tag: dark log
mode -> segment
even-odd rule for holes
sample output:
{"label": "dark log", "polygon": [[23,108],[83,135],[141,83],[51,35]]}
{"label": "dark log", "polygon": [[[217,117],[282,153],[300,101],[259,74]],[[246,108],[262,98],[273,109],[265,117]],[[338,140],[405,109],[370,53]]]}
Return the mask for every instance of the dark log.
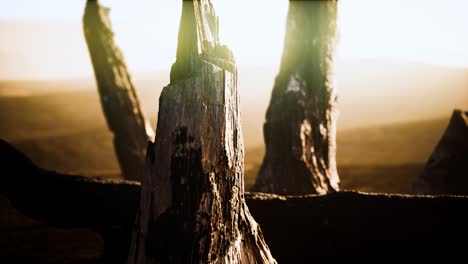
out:
{"label": "dark log", "polygon": [[1,167],[0,188],[1,194],[6,196],[16,208],[25,214],[33,218],[57,227],[70,228],[79,227],[90,228],[100,233],[105,238],[105,252],[107,260],[111,263],[123,263],[127,256],[131,233],[138,205],[140,190],[139,182],[105,180],[77,175],[68,175],[42,169],[38,167],[28,158],[4,141],[0,140]]}
{"label": "dark log", "polygon": [[95,74],[98,89],[103,110],[108,126],[114,135],[114,145],[117,157],[124,177],[129,180],[140,180],[143,172],[145,151],[148,140],[154,136],[153,130],[144,116],[139,103],[137,95],[121,51],[116,45],[114,41],[114,36],[109,18],[109,9],[101,6],[97,0],[88,0],[86,6],[83,18],[83,24],[84,32]]}
{"label": "dark log", "polygon": [[232,53],[218,42],[218,19],[209,0],[183,2],[176,62],[171,69],[171,84],[164,88],[160,97],[156,142],[148,144],[146,171],[143,178],[139,213],[127,263],[276,263],[265,242],[259,226],[250,214],[244,199],[244,155],[237,83],[237,71]]}
{"label": "dark log", "polygon": [[[328,262],[331,258],[353,261],[391,259],[398,260],[405,259],[430,260],[434,257],[465,257],[466,238],[468,234],[468,197],[446,196],[420,196],[373,194],[350,192],[339,192],[322,196],[313,195],[297,197],[289,197],[246,192],[245,197],[249,208],[260,224],[272,253],[280,263]],[[0,188],[1,194],[7,196],[17,209],[34,218],[55,226],[74,228],[91,228],[103,234],[106,246],[106,259],[111,263],[124,263],[127,257],[133,220],[137,210],[141,184],[134,182],[97,180],[86,177],[61,174],[38,168],[26,157],[5,142],[0,140],[1,167]]]}
{"label": "dark log", "polygon": [[415,183],[413,190],[415,194],[423,194],[440,195],[444,194],[461,195],[468,195],[468,112],[464,112],[460,110],[454,110],[448,126],[439,142],[430,157],[422,173]]}
{"label": "dark log", "polygon": [[332,194],[289,197],[254,193],[246,195],[247,203],[255,218],[261,225],[267,242],[278,263],[328,263],[332,260],[342,259],[348,262],[378,262],[382,261],[401,262],[414,260],[418,263],[431,262],[439,258],[446,262],[466,258],[466,240],[468,236],[468,197],[444,196],[419,196],[376,194],[369,194],[354,192],[337,192]]}
{"label": "dark log", "polygon": [[324,194],[339,190],[339,178],[337,173],[335,156],[336,148],[335,136],[336,132],[336,105],[337,98],[333,81],[333,65],[336,29],[337,5],[337,0],[327,1],[290,1],[284,50],[279,74],[276,78],[264,126],[264,138],[266,147],[265,156],[254,186],[253,191],[292,195],[305,194]]}

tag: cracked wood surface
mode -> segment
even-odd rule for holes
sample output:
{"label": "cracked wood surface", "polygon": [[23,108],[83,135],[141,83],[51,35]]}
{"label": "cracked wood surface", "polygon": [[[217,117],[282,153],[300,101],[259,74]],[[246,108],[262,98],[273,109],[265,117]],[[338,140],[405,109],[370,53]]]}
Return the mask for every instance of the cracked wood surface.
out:
{"label": "cracked wood surface", "polygon": [[291,195],[306,194],[322,194],[334,192],[339,190],[339,179],[336,167],[336,107],[337,97],[333,77],[333,65],[335,46],[335,39],[337,28],[337,0],[328,1],[290,1],[288,14],[284,49],[279,73],[276,78],[263,129],[265,144],[265,156],[254,186],[254,191]]}
{"label": "cracked wood surface", "polygon": [[89,52],[93,66],[102,108],[109,128],[114,135],[114,147],[124,179],[140,181],[143,171],[146,145],[149,139],[154,136],[154,132],[142,112],[136,92],[122,54],[121,50],[116,46],[109,18],[109,9],[101,6],[97,0],[88,0],[86,4],[85,11],[83,18],[83,29]]}
{"label": "cracked wood surface", "polygon": [[176,62],[171,69],[171,83],[163,89],[160,98],[157,129],[157,136],[154,143],[148,144],[145,174],[142,181],[140,208],[136,221],[136,227],[131,245],[128,263],[275,263],[258,225],[252,217],[244,200],[244,149],[242,135],[239,96],[237,84],[237,70],[232,53],[218,42],[218,19],[209,0],[183,2]]}

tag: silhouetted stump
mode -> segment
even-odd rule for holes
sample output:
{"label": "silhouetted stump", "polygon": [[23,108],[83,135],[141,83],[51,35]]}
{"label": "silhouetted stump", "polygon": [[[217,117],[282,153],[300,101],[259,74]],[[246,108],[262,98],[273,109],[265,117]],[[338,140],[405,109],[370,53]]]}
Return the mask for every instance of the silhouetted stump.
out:
{"label": "silhouetted stump", "polygon": [[414,184],[414,193],[419,194],[430,194],[435,195],[445,194],[468,195],[468,112],[464,112],[460,110],[455,110],[452,115],[450,122],[444,134],[431,155],[421,175]]}
{"label": "silhouetted stump", "polygon": [[219,44],[217,31],[218,23],[211,2],[207,0],[200,1],[184,1],[183,5],[176,62],[171,70],[171,84],[164,88],[160,97],[159,111],[156,141],[148,145],[146,170],[142,183],[140,207],[133,239],[131,245],[128,263],[275,263],[263,238],[261,230],[250,214],[244,199],[244,155],[237,83],[237,70],[231,52]]}
{"label": "silhouetted stump", "polygon": [[146,144],[150,138],[154,136],[154,132],[142,113],[138,99],[121,51],[115,44],[110,21],[108,15],[109,9],[100,6],[97,0],[88,0],[86,6],[83,21],[84,32],[94,70],[103,111],[109,127],[114,134],[114,145],[118,160],[124,177],[129,180],[135,180],[139,181],[143,172]]}
{"label": "silhouetted stump", "polygon": [[337,1],[291,1],[287,21],[285,45],[279,74],[276,78],[264,126],[264,136],[266,148],[265,156],[254,187],[254,191],[282,194],[324,194],[339,190],[339,178],[337,173],[335,156],[336,148],[335,136],[336,132],[336,111],[335,106],[337,99],[333,82],[333,65],[336,29]]}

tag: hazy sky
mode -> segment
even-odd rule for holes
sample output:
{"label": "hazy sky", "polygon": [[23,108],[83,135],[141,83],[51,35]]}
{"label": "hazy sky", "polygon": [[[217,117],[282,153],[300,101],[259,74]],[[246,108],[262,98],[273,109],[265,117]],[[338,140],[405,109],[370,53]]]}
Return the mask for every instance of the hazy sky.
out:
{"label": "hazy sky", "polygon": [[[468,0],[341,0],[339,9],[340,37],[338,56],[344,58],[372,58],[414,61],[458,67],[468,67]],[[30,76],[37,78],[51,78],[80,75],[91,75],[92,71],[81,27],[81,21],[85,0],[0,0],[0,56],[11,56],[0,61],[0,78],[26,78]],[[123,50],[130,68],[134,72],[146,72],[168,68],[174,60],[181,6],[181,0],[102,0],[101,3],[111,8],[111,17],[118,44]],[[246,65],[279,64],[283,45],[288,0],[213,0],[220,22],[221,41],[233,49],[239,64]],[[24,21],[19,23],[10,21]]]}

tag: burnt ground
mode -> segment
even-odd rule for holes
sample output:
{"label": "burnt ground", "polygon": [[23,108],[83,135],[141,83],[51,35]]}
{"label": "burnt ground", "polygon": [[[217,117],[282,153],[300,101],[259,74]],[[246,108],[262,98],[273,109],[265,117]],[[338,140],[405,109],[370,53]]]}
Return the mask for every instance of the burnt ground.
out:
{"label": "burnt ground", "polygon": [[[369,260],[374,261],[388,260],[399,261],[464,257],[468,232],[468,197],[456,196],[421,196],[374,194],[354,192],[340,192],[322,196],[287,197],[271,195],[247,193],[246,198],[250,210],[262,229],[274,257],[281,263],[327,262],[333,259],[345,259],[349,261]],[[0,263],[22,263],[26,262],[45,263],[124,263],[134,216],[138,202],[139,185],[132,182],[93,179],[77,175],[67,175],[40,169],[26,157],[3,141],[1,147],[2,160],[1,191],[9,200],[1,198]]]}

